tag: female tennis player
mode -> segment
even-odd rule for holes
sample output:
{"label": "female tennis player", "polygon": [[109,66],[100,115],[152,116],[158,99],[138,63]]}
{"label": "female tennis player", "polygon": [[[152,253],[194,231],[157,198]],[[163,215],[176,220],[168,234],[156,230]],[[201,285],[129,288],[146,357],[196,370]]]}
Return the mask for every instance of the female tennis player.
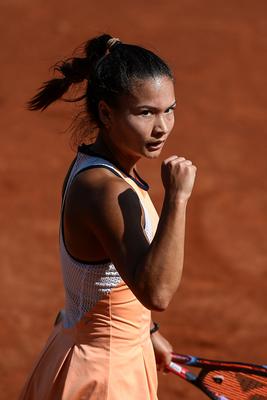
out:
{"label": "female tennis player", "polygon": [[[78,148],[77,155],[70,167],[64,182],[60,226],[60,250],[66,301],[65,306],[20,396],[20,400],[157,400],[157,382],[156,363],[161,370],[170,362],[172,348],[168,341],[157,331],[158,325],[151,321],[151,310],[162,311],[166,310],[180,282],[183,264],[185,221],[186,207],[194,184],[196,169],[192,162],[174,154],[163,162],[161,172],[165,195],[160,218],[157,214],[148,194],[148,185],[137,172],[137,162],[143,157],[150,159],[158,157],[174,125],[175,98],[173,76],[165,62],[152,52],[139,46],[123,43],[118,39],[105,34],[88,41],[84,48],[84,57],[75,57],[62,62],[55,67],[62,75],[47,82],[29,103],[30,110],[43,110],[53,102],[61,98],[70,89],[81,83],[82,96],[71,100],[84,102],[87,115],[86,134]],[[91,140],[92,131],[97,133],[95,139]]]}

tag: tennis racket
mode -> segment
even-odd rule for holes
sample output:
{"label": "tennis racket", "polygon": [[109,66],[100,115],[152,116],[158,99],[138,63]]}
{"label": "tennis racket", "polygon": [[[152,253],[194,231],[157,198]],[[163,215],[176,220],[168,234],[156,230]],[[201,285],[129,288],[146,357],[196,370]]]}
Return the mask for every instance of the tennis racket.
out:
{"label": "tennis racket", "polygon": [[[172,360],[167,369],[200,389],[210,398],[214,400],[267,400],[267,365],[258,365],[235,362],[218,361],[199,358],[192,356],[173,353]],[[195,367],[201,369],[197,375],[183,365]]]}

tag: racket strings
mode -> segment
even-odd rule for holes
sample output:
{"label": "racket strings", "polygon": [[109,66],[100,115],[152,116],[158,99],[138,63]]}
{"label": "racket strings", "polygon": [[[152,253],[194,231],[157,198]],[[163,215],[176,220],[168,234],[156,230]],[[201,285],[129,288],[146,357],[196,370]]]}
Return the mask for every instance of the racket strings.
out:
{"label": "racket strings", "polygon": [[260,376],[256,374],[250,373],[239,372],[216,369],[216,370],[205,371],[204,373],[200,375],[198,379],[201,381],[201,386],[205,387],[209,390],[213,392],[218,396],[222,396],[222,398],[226,398],[228,400],[267,400],[267,376]]}

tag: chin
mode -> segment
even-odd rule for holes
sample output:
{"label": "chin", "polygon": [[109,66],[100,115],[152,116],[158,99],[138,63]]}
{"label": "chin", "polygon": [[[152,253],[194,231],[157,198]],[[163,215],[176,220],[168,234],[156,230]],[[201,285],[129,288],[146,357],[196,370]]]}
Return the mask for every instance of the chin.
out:
{"label": "chin", "polygon": [[160,154],[149,154],[151,155],[147,155],[146,158],[150,159],[154,159],[158,158]]}
{"label": "chin", "polygon": [[146,150],[144,156],[146,157],[144,158],[151,159],[155,159],[159,157],[161,153],[161,148],[160,150],[154,151],[150,151]]}

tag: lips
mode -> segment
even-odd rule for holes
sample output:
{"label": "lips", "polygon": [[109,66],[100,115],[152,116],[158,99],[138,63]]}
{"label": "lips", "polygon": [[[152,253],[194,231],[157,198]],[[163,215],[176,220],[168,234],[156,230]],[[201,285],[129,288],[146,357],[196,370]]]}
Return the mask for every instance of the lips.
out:
{"label": "lips", "polygon": [[164,142],[165,141],[154,141],[156,142],[151,142],[146,144],[146,146],[148,149],[154,151],[152,150],[157,150],[161,148],[163,146]]}

